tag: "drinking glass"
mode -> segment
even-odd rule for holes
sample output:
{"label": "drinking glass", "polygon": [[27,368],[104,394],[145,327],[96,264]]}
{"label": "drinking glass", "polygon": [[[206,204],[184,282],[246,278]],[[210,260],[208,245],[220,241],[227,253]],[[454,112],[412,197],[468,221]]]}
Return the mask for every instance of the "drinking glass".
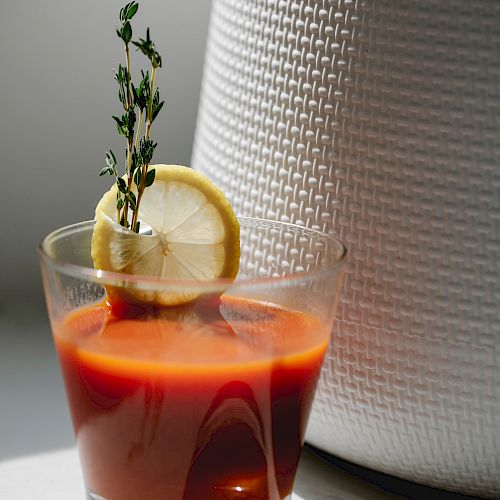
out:
{"label": "drinking glass", "polygon": [[[289,499],[303,444],[305,430],[323,358],[329,343],[342,279],[345,248],[333,237],[297,225],[240,217],[241,258],[239,274],[234,281],[223,279],[206,281],[172,280],[94,270],[90,250],[94,221],[83,222],[57,230],[44,239],[39,249],[47,308],[67,394],[88,499],[130,500],[145,499],[192,500],[245,499]],[[141,296],[188,295],[191,302],[177,306],[161,306],[130,300],[139,290]]]}

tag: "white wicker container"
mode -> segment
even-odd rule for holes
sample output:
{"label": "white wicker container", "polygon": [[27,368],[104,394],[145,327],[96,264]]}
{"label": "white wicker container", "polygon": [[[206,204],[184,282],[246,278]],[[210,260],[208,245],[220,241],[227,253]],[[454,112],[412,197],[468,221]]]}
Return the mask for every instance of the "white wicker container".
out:
{"label": "white wicker container", "polygon": [[293,222],[337,234],[349,249],[347,276],[338,319],[307,435],[308,442],[347,460],[394,475],[443,488],[484,496],[500,496],[500,1],[385,0],[214,0],[192,166],[206,173],[227,192],[237,213]]}

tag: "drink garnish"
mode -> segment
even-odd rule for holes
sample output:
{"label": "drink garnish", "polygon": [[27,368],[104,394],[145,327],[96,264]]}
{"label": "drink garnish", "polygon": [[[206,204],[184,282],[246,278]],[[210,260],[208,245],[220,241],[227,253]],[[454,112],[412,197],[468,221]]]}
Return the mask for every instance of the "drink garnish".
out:
{"label": "drink garnish", "polygon": [[[113,116],[119,135],[124,136],[127,144],[125,163],[125,174],[122,178],[118,173],[116,156],[111,149],[106,152],[106,166],[100,171],[100,175],[109,174],[114,176],[117,188],[116,199],[116,219],[119,224],[138,233],[140,228],[138,213],[142,197],[146,188],[154,182],[155,170],[150,165],[154,151],[157,146],[150,138],[152,125],[164,105],[164,101],[160,101],[159,90],[155,85],[156,70],[161,67],[162,61],[150,36],[149,27],[147,30],[146,39],[132,40],[132,33],[131,20],[137,12],[139,5],[134,1],[125,5],[120,11],[119,17],[121,24],[116,30],[117,35],[124,43],[126,66],[120,64],[115,72],[115,78],[119,87],[119,97],[124,113],[120,116]],[[148,72],[141,71],[142,77],[138,86],[134,86],[131,75],[130,44],[132,44],[148,58],[151,65],[151,77]],[[145,124],[144,136],[140,137],[143,120]],[[132,216],[129,221],[129,210]]]}
{"label": "drink garnish", "polygon": [[[109,191],[103,195],[96,208],[91,252],[95,268],[108,271],[168,279],[205,281],[220,278],[234,278],[238,272],[240,251],[239,240],[239,224],[224,193],[202,174],[187,167],[172,165],[151,165],[152,157],[157,144],[151,140],[151,127],[163,105],[159,97],[159,90],[154,85],[156,72],[163,62],[150,37],[149,27],[145,38],[133,42],[131,20],[139,8],[138,2],[130,2],[120,10],[120,25],[117,29],[117,35],[124,42],[126,65],[119,65],[114,74],[119,86],[119,97],[124,111],[121,116],[114,116],[119,134],[124,136],[127,143],[124,174],[119,176],[116,155],[110,149],[106,154],[106,164],[99,175],[109,174],[115,178],[115,182]],[[106,287],[109,298],[159,305],[175,305],[188,302],[199,294],[193,290],[150,290],[137,284],[128,288]],[[142,77],[137,87],[133,84],[130,69],[130,44],[134,46],[149,58],[152,73],[141,71]],[[144,135],[141,139],[141,125],[144,121],[145,127]]]}

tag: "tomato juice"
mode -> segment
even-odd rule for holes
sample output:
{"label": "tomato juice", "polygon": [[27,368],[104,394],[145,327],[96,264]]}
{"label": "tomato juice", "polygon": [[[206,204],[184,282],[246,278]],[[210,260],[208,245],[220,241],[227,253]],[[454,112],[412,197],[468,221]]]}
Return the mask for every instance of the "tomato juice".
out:
{"label": "tomato juice", "polygon": [[322,362],[329,340],[330,327],[303,313],[252,300],[223,297],[186,306],[153,310],[142,310],[124,305],[93,305],[73,312],[53,328],[65,382],[86,485],[89,491],[108,500],[156,500],[281,499],[290,495],[303,443],[304,433]]}

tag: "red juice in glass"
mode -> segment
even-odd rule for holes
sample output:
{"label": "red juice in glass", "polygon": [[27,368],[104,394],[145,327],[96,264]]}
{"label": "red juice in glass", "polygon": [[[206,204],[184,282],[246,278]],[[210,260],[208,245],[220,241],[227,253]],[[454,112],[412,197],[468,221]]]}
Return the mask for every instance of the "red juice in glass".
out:
{"label": "red juice in glass", "polygon": [[112,308],[104,304],[77,309],[54,326],[54,337],[62,368],[87,489],[109,500],[166,499],[172,500],[283,499],[290,495],[303,443],[304,433],[331,327],[304,313],[258,301],[223,296],[221,300],[212,300],[182,307],[144,310],[130,310],[116,306]]}

